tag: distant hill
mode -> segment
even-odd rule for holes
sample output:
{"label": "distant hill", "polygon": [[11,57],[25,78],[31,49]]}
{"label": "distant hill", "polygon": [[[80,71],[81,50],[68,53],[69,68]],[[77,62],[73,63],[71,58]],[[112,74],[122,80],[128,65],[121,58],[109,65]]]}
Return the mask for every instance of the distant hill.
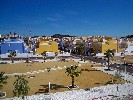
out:
{"label": "distant hill", "polygon": [[133,38],[133,35],[128,35],[124,37],[120,37],[123,38]]}
{"label": "distant hill", "polygon": [[64,35],[58,34],[56,34],[51,37],[56,38],[69,37],[76,37],[76,36]]}

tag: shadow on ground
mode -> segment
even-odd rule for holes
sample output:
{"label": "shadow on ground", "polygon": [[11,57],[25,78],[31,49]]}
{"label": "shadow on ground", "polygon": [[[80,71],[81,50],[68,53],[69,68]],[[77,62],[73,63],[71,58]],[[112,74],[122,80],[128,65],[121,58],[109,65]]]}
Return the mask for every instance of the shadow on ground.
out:
{"label": "shadow on ground", "polygon": [[92,70],[86,69],[81,69],[81,71],[88,71],[86,72],[93,71],[101,71],[99,70],[94,70],[96,69]]}
{"label": "shadow on ground", "polygon": [[[36,94],[39,93],[49,93],[49,84],[45,84],[47,85],[39,85],[43,87],[44,88],[38,89],[38,91],[34,93]],[[61,88],[69,88],[63,85],[54,84],[50,84],[50,89],[53,90],[57,90]]]}

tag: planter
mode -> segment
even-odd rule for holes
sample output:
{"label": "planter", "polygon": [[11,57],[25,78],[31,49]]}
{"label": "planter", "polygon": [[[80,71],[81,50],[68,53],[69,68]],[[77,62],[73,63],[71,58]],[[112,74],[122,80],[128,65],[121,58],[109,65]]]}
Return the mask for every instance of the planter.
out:
{"label": "planter", "polygon": [[69,90],[73,89],[77,89],[80,88],[76,85],[75,84],[73,88],[72,85],[68,85],[70,86],[67,86]]}

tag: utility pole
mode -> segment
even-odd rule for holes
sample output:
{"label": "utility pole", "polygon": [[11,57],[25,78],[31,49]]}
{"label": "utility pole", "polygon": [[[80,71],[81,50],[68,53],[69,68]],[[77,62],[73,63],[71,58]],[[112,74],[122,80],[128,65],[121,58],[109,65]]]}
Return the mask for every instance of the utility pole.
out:
{"label": "utility pole", "polygon": [[29,33],[31,37],[31,33],[32,33],[30,28]]}
{"label": "utility pole", "polygon": [[126,72],[127,74],[126,68],[126,64],[125,59],[124,57],[124,61],[125,71],[125,81],[126,79]]}
{"label": "utility pole", "polygon": [[118,52],[118,38],[116,38],[117,42],[117,54]]}
{"label": "utility pole", "polygon": [[[49,81],[48,85],[49,91],[49,96],[50,94],[50,81]],[[47,68],[48,74],[51,70],[51,68]],[[49,76],[49,80],[50,79],[50,75],[47,76]]]}

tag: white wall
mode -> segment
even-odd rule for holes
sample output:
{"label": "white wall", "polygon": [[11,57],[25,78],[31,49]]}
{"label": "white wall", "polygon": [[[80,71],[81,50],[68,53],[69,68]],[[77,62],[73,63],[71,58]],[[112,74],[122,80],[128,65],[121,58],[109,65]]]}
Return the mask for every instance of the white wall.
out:
{"label": "white wall", "polygon": [[46,56],[50,57],[51,55],[51,57],[55,56],[55,52],[46,52]]}
{"label": "white wall", "polygon": [[70,56],[70,53],[66,52],[61,53],[63,54],[59,54],[56,56]]}
{"label": "white wall", "polygon": [[[33,53],[17,53],[16,57],[15,58],[19,57],[17,58],[21,57],[23,58],[32,57],[42,57],[42,55],[33,55]],[[5,54],[1,54],[1,58],[8,58],[9,53]]]}
{"label": "white wall", "polygon": [[96,54],[97,57],[101,57],[106,56],[102,53],[100,53]]}
{"label": "white wall", "polygon": [[133,55],[133,46],[128,46],[128,47],[125,51],[125,55]]}

